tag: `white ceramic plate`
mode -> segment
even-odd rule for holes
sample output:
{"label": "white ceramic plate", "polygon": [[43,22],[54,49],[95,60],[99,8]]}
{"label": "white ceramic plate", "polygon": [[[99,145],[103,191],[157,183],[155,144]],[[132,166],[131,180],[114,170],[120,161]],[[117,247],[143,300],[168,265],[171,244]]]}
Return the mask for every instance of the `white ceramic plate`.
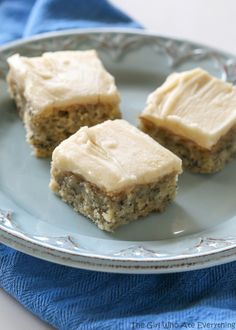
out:
{"label": "white ceramic plate", "polygon": [[40,258],[71,266],[95,270],[131,273],[154,273],[180,271],[200,268],[236,260],[236,161],[231,162],[223,171],[215,175],[192,175],[185,172],[180,178],[177,200],[162,214],[154,214],[119,229],[113,235],[99,230],[90,220],[74,212],[48,189],[50,161],[33,158],[29,145],[25,141],[25,132],[14,105],[7,93],[5,75],[7,71],[6,58],[13,53],[18,52],[23,55],[32,56],[38,55],[45,51],[72,49],[97,49],[107,69],[115,76],[122,98],[122,107],[123,117],[133,124],[137,125],[137,117],[144,107],[147,95],[163,82],[169,73],[199,66],[203,67],[216,76],[234,82],[236,78],[236,57],[203,46],[188,42],[165,38],[139,31],[98,29],[94,30],[76,30],[44,35],[23,41],[12,43],[0,49],[0,199],[0,241],[19,250]]}

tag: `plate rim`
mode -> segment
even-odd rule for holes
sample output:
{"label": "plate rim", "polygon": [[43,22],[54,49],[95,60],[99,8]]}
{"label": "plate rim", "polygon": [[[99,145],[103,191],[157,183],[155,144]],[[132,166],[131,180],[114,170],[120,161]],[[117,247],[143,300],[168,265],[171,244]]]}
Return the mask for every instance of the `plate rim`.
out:
{"label": "plate rim", "polygon": [[189,43],[193,45],[206,48],[213,51],[219,52],[224,55],[231,56],[235,57],[236,55],[230,52],[224,50],[217,47],[211,46],[204,43],[188,39],[189,38],[180,38],[166,35],[162,35],[155,32],[155,31],[136,28],[116,27],[99,27],[95,28],[83,28],[65,29],[54,31],[45,32],[22,38],[12,41],[7,42],[3,44],[0,44],[0,53],[11,48],[26,44],[32,41],[37,41],[45,39],[59,36],[74,35],[82,34],[99,33],[120,33],[131,34],[135,35],[136,34],[144,36],[155,37],[161,38],[166,40],[170,40]]}
{"label": "plate rim", "polygon": [[[34,241],[29,237],[20,234],[18,235],[14,234],[12,230],[5,228],[0,225],[0,242],[30,255],[53,262],[74,267],[99,271],[103,271],[125,273],[158,273],[177,272],[189,270],[200,269],[229,262],[236,260],[236,243],[228,247],[227,246],[208,252],[202,252],[195,256],[167,257],[163,260],[145,257],[145,259],[140,259],[128,257],[124,260],[124,258],[114,258],[111,256],[86,255],[81,252],[74,253],[59,248],[53,247],[48,244]],[[96,33],[109,33],[130,34],[161,38],[165,40],[170,40],[189,43],[193,45],[206,48],[220,53],[224,55],[236,57],[234,55],[219,49],[193,41],[169,36],[163,36],[151,31],[134,28],[117,27],[113,28],[107,27],[94,28],[72,29],[49,32],[39,34],[29,37],[12,41],[0,46],[0,54],[5,51],[34,41],[38,41],[50,38],[71,35],[78,35]]]}
{"label": "plate rim", "polygon": [[47,244],[34,243],[32,238],[25,239],[4,229],[0,228],[0,242],[19,251],[38,258],[55,263],[81,269],[115,273],[151,274],[170,273],[176,272],[189,271],[206,268],[230,262],[235,261],[236,257],[236,246],[222,249],[219,251],[214,251],[210,253],[204,253],[200,255],[189,257],[183,257],[175,259],[158,260],[146,258],[145,260],[133,259],[122,260],[120,259],[113,259],[110,257],[87,256],[80,253],[67,252],[62,250],[47,246]]}

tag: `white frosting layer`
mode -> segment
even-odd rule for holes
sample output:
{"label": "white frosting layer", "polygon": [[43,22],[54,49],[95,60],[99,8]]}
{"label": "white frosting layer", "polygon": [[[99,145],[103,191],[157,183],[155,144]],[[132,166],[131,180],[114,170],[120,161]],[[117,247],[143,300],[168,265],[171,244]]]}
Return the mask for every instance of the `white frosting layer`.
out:
{"label": "white frosting layer", "polygon": [[50,106],[55,106],[68,105],[76,103],[84,104],[87,103],[93,104],[99,102],[119,103],[119,95],[112,76],[106,71],[97,55],[96,51],[90,50],[88,51],[62,51],[45,53],[40,57],[34,57],[30,58],[21,56],[16,54],[8,58],[8,62],[10,67],[10,74],[18,84],[18,88],[22,90],[26,99],[32,103],[34,108],[41,109]]}
{"label": "white frosting layer", "polygon": [[[108,121],[90,128],[86,127],[81,128],[78,132],[62,142],[54,151],[52,157],[52,174],[54,168],[62,172],[67,171],[83,176],[88,181],[109,192],[118,191],[130,186],[138,184],[145,184],[157,181],[159,178],[172,172],[181,173],[182,169],[182,164],[180,159],[172,153],[160,145],[147,135],[123,120]],[[50,187],[53,189],[53,180]]]}
{"label": "white frosting layer", "polygon": [[148,120],[159,126],[166,128],[176,134],[191,140],[204,148],[211,149],[218,141],[230,128],[236,124],[236,87],[229,83],[224,82],[216,78],[211,76],[204,70],[198,68],[193,70],[180,73],[175,73],[169,76],[163,85],[151,94],[148,98],[147,105],[140,117]]}

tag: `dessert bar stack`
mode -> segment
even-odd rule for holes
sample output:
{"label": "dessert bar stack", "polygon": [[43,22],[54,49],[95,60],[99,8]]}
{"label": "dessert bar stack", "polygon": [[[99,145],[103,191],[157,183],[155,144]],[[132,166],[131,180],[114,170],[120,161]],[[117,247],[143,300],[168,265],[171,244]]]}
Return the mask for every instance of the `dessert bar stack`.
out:
{"label": "dessert bar stack", "polygon": [[64,201],[72,206],[74,210],[91,219],[100,229],[110,232],[123,225],[155,211],[161,212],[175,198],[178,178],[182,171],[182,162],[184,169],[197,173],[212,173],[221,170],[228,161],[232,159],[236,151],[236,87],[212,76],[200,68],[170,75],[162,85],[149,95],[146,106],[140,115],[140,124],[138,129],[122,119],[119,108],[120,98],[113,76],[105,69],[95,50],[86,51],[60,51],[52,53],[45,53],[38,57],[27,58],[16,54],[8,59],[10,69],[7,78],[10,94],[15,102],[26,129],[26,139],[31,144],[34,154],[39,157],[52,157],[50,188]]}

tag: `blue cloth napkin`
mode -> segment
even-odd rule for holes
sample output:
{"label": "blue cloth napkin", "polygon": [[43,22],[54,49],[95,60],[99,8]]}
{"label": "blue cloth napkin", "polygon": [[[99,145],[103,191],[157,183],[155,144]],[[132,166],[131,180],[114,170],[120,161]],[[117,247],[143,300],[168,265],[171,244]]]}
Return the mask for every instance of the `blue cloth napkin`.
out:
{"label": "blue cloth napkin", "polygon": [[107,26],[123,26],[133,28],[142,27],[125,14],[105,0],[0,0],[0,43],[2,43],[16,39],[44,32],[57,30],[79,28],[87,28]]}
{"label": "blue cloth napkin", "polygon": [[81,270],[54,264],[32,257],[0,245],[0,285],[29,310],[58,329],[69,330],[81,329],[85,330],[96,329],[116,330],[165,329],[236,329],[236,262],[204,270],[170,274],[156,275],[127,275],[103,273]]}
{"label": "blue cloth napkin", "polygon": [[[236,262],[208,269],[183,273],[156,275],[126,275],[103,273],[75,269],[54,264],[24,254],[0,244],[0,286],[15,298],[29,310],[58,329],[70,330],[79,329],[172,329],[236,329]],[[111,25],[115,26],[140,27],[134,21],[104,0],[0,0],[0,42],[4,42],[33,34],[51,30],[80,27],[90,27]]]}

